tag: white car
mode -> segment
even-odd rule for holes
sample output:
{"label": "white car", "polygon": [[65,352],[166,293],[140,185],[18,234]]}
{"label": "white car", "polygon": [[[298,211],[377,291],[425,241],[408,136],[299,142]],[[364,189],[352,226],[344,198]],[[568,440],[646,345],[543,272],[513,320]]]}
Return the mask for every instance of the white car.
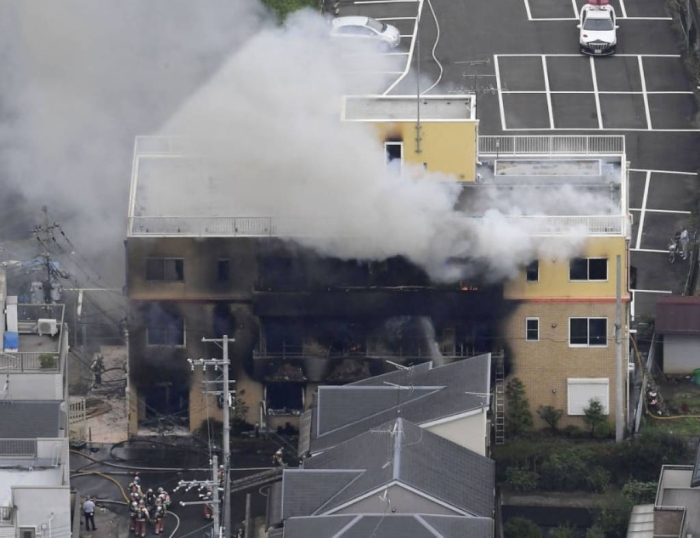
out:
{"label": "white car", "polygon": [[583,6],[580,12],[580,23],[578,27],[580,31],[580,49],[582,53],[592,55],[610,55],[614,53],[616,48],[617,40],[616,30],[618,29],[614,8],[605,1],[598,0],[597,4],[587,4]]}
{"label": "white car", "polygon": [[389,47],[394,48],[398,46],[400,42],[400,35],[399,30],[395,27],[368,17],[360,16],[348,16],[346,17],[339,17],[332,20],[332,27],[331,34],[333,37],[375,40],[384,44]]}

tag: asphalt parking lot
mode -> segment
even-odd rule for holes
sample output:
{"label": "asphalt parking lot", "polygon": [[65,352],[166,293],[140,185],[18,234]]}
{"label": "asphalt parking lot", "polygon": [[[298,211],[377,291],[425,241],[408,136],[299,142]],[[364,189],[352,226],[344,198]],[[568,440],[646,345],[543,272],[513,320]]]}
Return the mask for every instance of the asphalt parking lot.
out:
{"label": "asphalt parking lot", "polygon": [[[382,93],[391,91],[405,78],[409,71],[424,0],[342,0],[339,5],[337,16],[367,16],[393,26],[399,30],[401,37],[401,44],[394,50],[380,50],[373,53],[374,60],[361,62],[346,73],[351,84],[353,93],[361,94],[366,93]],[[379,56],[380,62],[376,63]],[[364,62],[366,67],[361,66]]]}
{"label": "asphalt parking lot", "polygon": [[[626,137],[627,160],[631,162],[630,185],[630,206],[634,221],[631,245],[631,265],[636,268],[632,307],[635,318],[654,314],[657,295],[681,291],[689,264],[679,259],[671,266],[667,259],[667,245],[676,230],[690,222],[690,211],[698,211],[700,140],[696,86],[684,70],[679,35],[664,0],[611,0],[619,19],[617,54],[611,57],[591,59],[580,54],[578,44],[577,13],[586,0],[512,0],[461,2],[450,0],[427,0],[419,27],[421,77],[441,84],[431,93],[457,93],[476,90],[481,135],[622,134]],[[398,85],[395,92],[411,93],[415,87]],[[438,23],[427,13],[433,7]],[[433,45],[439,65],[432,58]],[[414,72],[417,61],[412,59]]]}

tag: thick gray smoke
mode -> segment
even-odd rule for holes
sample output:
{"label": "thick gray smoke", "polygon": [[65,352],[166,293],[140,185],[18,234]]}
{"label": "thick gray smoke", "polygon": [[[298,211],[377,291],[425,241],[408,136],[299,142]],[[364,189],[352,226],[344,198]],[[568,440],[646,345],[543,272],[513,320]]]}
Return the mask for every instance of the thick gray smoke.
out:
{"label": "thick gray smoke", "polygon": [[223,60],[264,24],[273,24],[258,0],[64,0],[57,2],[6,0],[0,3],[0,60],[3,66],[0,81],[0,172],[2,224],[0,228],[0,245],[8,247],[8,240],[16,240],[11,249],[26,258],[32,256],[29,248],[23,250],[21,242],[42,219],[41,205],[47,205],[52,215],[61,223],[79,252],[101,266],[101,271],[112,283],[123,280],[122,243],[126,228],[125,221],[134,135],[157,131],[179,106],[217,70]]}
{"label": "thick gray smoke", "polygon": [[[498,279],[514,275],[518,268],[540,254],[553,258],[571,256],[581,248],[584,238],[575,228],[565,239],[540,241],[533,236],[530,223],[512,220],[508,216],[546,214],[548,203],[544,195],[501,194],[498,199],[482,196],[481,219],[468,218],[456,209],[462,188],[452,179],[405,165],[401,175],[385,166],[383,148],[370,125],[340,123],[340,97],[347,88],[348,59],[328,37],[326,21],[311,12],[296,14],[284,28],[263,30],[247,42],[175,116],[162,132],[198,139],[198,152],[214,156],[208,182],[200,182],[185,196],[152,193],[164,215],[192,215],[192,199],[206,214],[225,216],[275,216],[280,222],[303,221],[303,237],[296,240],[323,253],[349,259],[381,259],[402,254],[425,269],[435,281],[449,281],[479,273]],[[573,188],[546,190],[554,205],[580,207],[582,194]],[[595,214],[606,213],[611,204],[593,197],[584,203],[596,208]],[[363,56],[365,70],[382,69],[370,55]],[[193,183],[191,169],[181,179]]]}

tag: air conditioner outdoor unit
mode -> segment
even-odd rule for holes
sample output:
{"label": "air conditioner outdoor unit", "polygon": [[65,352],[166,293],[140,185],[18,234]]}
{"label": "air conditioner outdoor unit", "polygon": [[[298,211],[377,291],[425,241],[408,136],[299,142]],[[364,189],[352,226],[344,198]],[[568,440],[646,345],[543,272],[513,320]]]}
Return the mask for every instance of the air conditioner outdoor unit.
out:
{"label": "air conditioner outdoor unit", "polygon": [[58,332],[58,325],[56,319],[38,319],[37,327],[39,335],[46,335],[55,336]]}

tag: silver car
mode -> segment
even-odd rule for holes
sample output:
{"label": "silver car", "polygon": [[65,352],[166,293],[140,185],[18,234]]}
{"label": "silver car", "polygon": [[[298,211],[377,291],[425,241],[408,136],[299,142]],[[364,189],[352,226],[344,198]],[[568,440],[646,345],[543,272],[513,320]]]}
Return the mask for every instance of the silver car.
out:
{"label": "silver car", "polygon": [[360,16],[348,16],[346,17],[339,17],[332,20],[332,27],[331,34],[333,37],[346,38],[355,38],[376,40],[392,48],[398,47],[400,40],[400,35],[399,30],[395,27],[368,17]]}

